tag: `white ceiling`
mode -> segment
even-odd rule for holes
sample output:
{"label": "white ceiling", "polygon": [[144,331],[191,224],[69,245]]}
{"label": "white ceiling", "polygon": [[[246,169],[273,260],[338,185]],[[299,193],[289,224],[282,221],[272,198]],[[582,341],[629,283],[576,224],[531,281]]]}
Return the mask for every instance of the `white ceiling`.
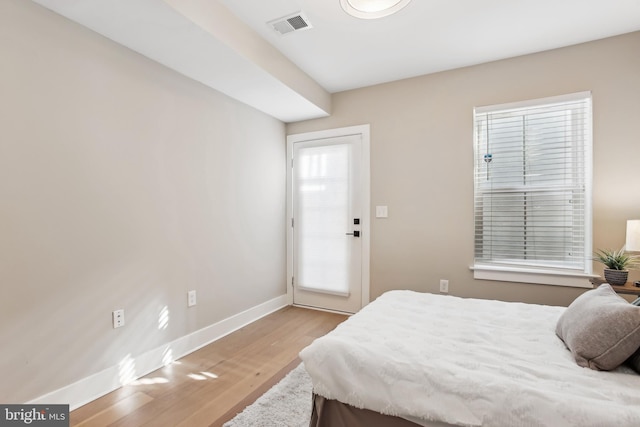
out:
{"label": "white ceiling", "polygon": [[[640,30],[640,0],[414,0],[397,14],[377,20],[364,20],[351,17],[343,12],[338,0],[221,0],[232,12],[295,63],[331,93],[446,70],[542,51]],[[280,37],[264,23],[299,10],[304,12],[313,26],[310,30],[295,32]]]}
{"label": "white ceiling", "polygon": [[[331,93],[542,51],[640,30],[640,0],[414,0],[397,14],[377,20],[361,20],[344,14],[338,0],[32,0],[175,70],[286,122],[324,116],[330,113],[326,100]],[[266,22],[301,11],[306,15],[313,28],[281,36],[268,26]]]}

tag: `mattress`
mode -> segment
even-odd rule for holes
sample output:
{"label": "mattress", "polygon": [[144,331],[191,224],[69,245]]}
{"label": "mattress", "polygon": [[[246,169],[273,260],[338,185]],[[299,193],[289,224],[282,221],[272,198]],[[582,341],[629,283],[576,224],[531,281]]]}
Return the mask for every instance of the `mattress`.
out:
{"label": "mattress", "polygon": [[569,351],[555,333],[556,322],[566,308],[549,306],[463,298],[406,291],[389,291],[325,336],[318,339],[299,354],[312,380],[315,394],[359,408],[403,418],[419,424],[444,423],[459,426],[504,426],[525,425],[548,426],[640,426],[640,376],[624,367],[608,372],[596,371],[578,366]]}

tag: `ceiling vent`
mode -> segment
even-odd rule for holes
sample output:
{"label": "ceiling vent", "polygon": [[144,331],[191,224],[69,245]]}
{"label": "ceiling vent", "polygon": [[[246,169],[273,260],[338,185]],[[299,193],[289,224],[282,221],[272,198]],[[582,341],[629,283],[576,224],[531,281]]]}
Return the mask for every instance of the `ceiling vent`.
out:
{"label": "ceiling vent", "polygon": [[300,12],[294,14],[283,17],[267,23],[270,27],[272,27],[278,34],[283,35],[296,31],[306,30],[312,28],[312,26],[306,17]]}

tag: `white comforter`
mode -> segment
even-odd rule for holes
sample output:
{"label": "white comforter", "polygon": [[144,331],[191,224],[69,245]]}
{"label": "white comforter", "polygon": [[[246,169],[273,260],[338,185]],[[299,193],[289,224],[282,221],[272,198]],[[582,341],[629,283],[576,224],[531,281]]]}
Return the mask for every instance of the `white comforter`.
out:
{"label": "white comforter", "polygon": [[383,295],[327,335],[318,339],[300,353],[317,394],[357,407],[406,418],[442,422],[464,426],[598,426],[605,427],[640,426],[640,376],[625,367],[611,372],[599,372],[578,366],[554,331],[557,320],[564,308],[558,307],[462,298],[404,291],[391,291]]}

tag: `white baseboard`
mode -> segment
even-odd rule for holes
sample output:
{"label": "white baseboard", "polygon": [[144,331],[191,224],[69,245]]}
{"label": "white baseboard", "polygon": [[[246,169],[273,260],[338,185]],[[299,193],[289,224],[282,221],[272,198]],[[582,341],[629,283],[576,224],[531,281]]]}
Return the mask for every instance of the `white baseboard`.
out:
{"label": "white baseboard", "polygon": [[[166,365],[168,356],[172,360],[176,360],[205,346],[287,305],[287,295],[282,295],[266,302],[175,340],[167,344],[130,359],[126,361],[128,367],[134,367],[133,374],[127,379],[132,381],[148,374]],[[120,387],[128,381],[122,382],[120,375],[122,370],[120,365],[116,365],[52,392],[32,400],[27,404],[70,404],[70,411],[84,405]]]}

